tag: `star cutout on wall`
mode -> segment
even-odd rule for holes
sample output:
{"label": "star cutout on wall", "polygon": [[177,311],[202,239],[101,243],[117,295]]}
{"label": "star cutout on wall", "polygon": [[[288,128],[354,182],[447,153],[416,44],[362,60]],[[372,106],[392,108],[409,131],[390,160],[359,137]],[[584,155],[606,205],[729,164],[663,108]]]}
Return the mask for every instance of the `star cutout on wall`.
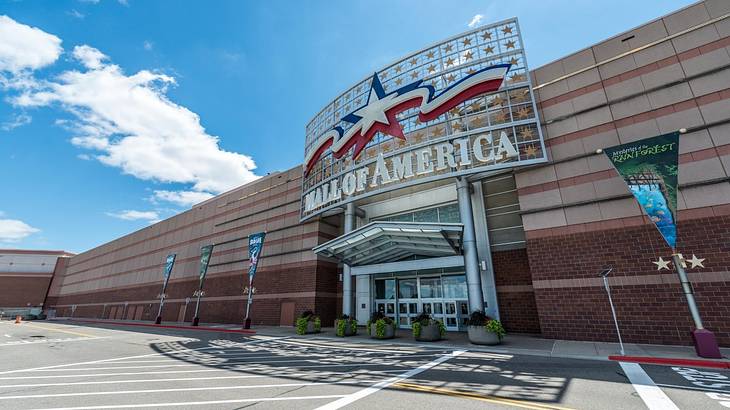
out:
{"label": "star cutout on wall", "polygon": [[400,73],[402,69],[401,65],[398,65],[395,67],[395,71],[396,73]]}
{"label": "star cutout on wall", "polygon": [[454,74],[450,74],[450,75],[446,77],[447,82],[451,82],[455,81],[456,77],[455,78]]}
{"label": "star cutout on wall", "polygon": [[414,66],[417,65],[418,61],[416,57],[413,58],[408,62],[412,65],[410,66]]}
{"label": "star cutout on wall", "polygon": [[436,137],[440,137],[444,135],[444,129],[441,127],[435,127],[433,131],[433,135]]}
{"label": "star cutout on wall", "polygon": [[483,126],[484,124],[484,120],[483,118],[478,116],[479,117],[476,117],[470,122],[471,128],[478,128]]}
{"label": "star cutout on wall", "polygon": [[460,114],[460,112],[458,108],[454,107],[448,112],[453,116],[459,116]]}
{"label": "star cutout on wall", "polygon": [[429,59],[433,59],[435,55],[434,51],[429,51],[426,55],[427,58]]}
{"label": "star cutout on wall", "polygon": [[471,51],[467,51],[464,55],[465,60],[470,60],[474,57],[473,56]]}
{"label": "star cutout on wall", "polygon": [[519,61],[516,57],[512,57],[510,60],[510,64],[515,65],[516,65],[520,62]]}
{"label": "star cutout on wall", "polygon": [[483,49],[485,52],[485,53],[489,54],[493,53],[494,49],[494,47],[492,46],[488,46]]}
{"label": "star cutout on wall", "polygon": [[509,26],[505,26],[502,30],[503,33],[506,34],[512,34],[512,28]]}
{"label": "star cutout on wall", "polygon": [[483,32],[481,36],[484,41],[491,39],[491,33],[489,32]]}
{"label": "star cutout on wall", "polygon": [[463,130],[463,126],[459,123],[458,122],[454,122],[453,124],[452,122],[452,127],[454,130],[461,131]]}
{"label": "star cutout on wall", "polygon": [[414,142],[419,142],[423,139],[424,135],[424,134],[420,132],[413,134],[413,138]]}
{"label": "star cutout on wall", "polygon": [[448,58],[446,61],[446,66],[448,67],[454,64],[454,60],[452,58]]}
{"label": "star cutout on wall", "polygon": [[453,47],[451,44],[448,44],[444,49],[445,52],[447,53],[452,51]]}
{"label": "star cutout on wall", "polygon": [[520,82],[525,80],[525,76],[522,74],[513,74],[510,78],[512,82]]}
{"label": "star cutout on wall", "polygon": [[481,109],[481,105],[480,102],[476,101],[469,105],[473,113],[474,112],[478,111]]}
{"label": "star cutout on wall", "polygon": [[507,119],[507,115],[502,109],[495,114],[495,121],[499,122],[503,122]]}
{"label": "star cutout on wall", "polygon": [[402,78],[398,78],[395,80],[395,84],[397,85],[401,85],[402,81],[403,81]]}
{"label": "star cutout on wall", "polygon": [[530,113],[530,110],[526,107],[521,107],[516,113],[519,118],[523,119],[529,117]]}
{"label": "star cutout on wall", "polygon": [[515,42],[511,40],[508,40],[505,44],[506,49],[515,48]]}
{"label": "star cutout on wall", "polygon": [[475,73],[477,71],[472,68],[470,68],[466,71],[468,72],[466,73],[470,75]]}
{"label": "star cutout on wall", "polygon": [[529,156],[536,157],[537,150],[532,144],[525,149],[525,153],[529,158]]}
{"label": "star cutout on wall", "polygon": [[388,73],[389,72],[385,71],[381,73],[380,76],[382,79],[386,79],[388,77]]}
{"label": "star cutout on wall", "polygon": [[436,80],[432,80],[430,83],[432,87],[436,88],[438,85],[438,81]]}
{"label": "star cutout on wall", "polygon": [[532,128],[528,127],[524,127],[521,131],[520,135],[525,139],[532,139],[534,136],[534,131]]}
{"label": "star cutout on wall", "polygon": [[661,256],[658,261],[654,262],[655,261],[651,262],[658,266],[657,270],[660,270],[665,269],[669,270],[669,264],[672,262],[669,260],[665,261]]}
{"label": "star cutout on wall", "polygon": [[700,267],[704,268],[703,262],[706,260],[703,258],[699,258],[695,255],[693,254],[691,259],[687,260],[691,265],[690,268],[693,268]]}
{"label": "star cutout on wall", "polygon": [[430,74],[431,73],[432,73],[436,71],[436,69],[435,65],[431,64],[433,65],[431,65],[427,68]]}
{"label": "star cutout on wall", "polygon": [[414,78],[414,80],[418,78],[418,73],[415,71],[413,71],[410,75],[413,80]]}
{"label": "star cutout on wall", "polygon": [[464,46],[468,46],[471,45],[471,39],[469,38],[464,38],[463,42],[462,42]]}
{"label": "star cutout on wall", "polygon": [[498,105],[502,105],[504,101],[504,100],[501,96],[497,95],[496,97],[491,100],[491,105],[495,106]]}

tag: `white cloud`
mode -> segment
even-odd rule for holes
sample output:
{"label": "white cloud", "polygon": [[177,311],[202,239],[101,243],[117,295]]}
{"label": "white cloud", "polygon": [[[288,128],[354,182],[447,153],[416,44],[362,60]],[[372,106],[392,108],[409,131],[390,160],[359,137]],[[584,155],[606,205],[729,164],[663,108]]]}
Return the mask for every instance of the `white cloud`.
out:
{"label": "white cloud", "polygon": [[123,210],[119,212],[107,212],[106,215],[119,219],[126,220],[130,221],[143,220],[147,221],[151,223],[157,223],[160,219],[159,214],[154,211]]}
{"label": "white cloud", "polygon": [[36,28],[21,24],[4,15],[0,15],[0,72],[5,71],[15,74],[27,69],[38,69],[54,63],[62,52],[61,39]]}
{"label": "white cloud", "polygon": [[473,28],[480,24],[483,18],[483,15],[479,14],[476,14],[468,24],[468,27]]}
{"label": "white cloud", "polygon": [[[141,179],[169,183],[191,184],[194,191],[218,193],[229,190],[258,178],[252,171],[257,167],[250,156],[221,149],[218,137],[206,133],[197,114],[171,101],[166,94],[168,87],[176,84],[174,77],[157,72],[143,70],[127,76],[118,65],[110,63],[107,56],[97,49],[86,45],[73,48],[73,56],[85,69],[64,71],[54,79],[38,80],[24,72],[24,76],[14,76],[11,81],[0,81],[0,88],[19,91],[6,98],[17,107],[38,107],[54,105],[74,115],[75,120],[64,120],[56,122],[73,132],[72,143],[77,146],[94,151],[94,158],[106,165],[120,168],[123,172]],[[40,63],[20,62],[3,64],[15,70],[19,67],[40,67]],[[11,21],[15,25],[38,31],[40,35],[54,38],[59,45],[59,38]],[[7,49],[6,38],[0,35],[0,50]]]}
{"label": "white cloud", "polygon": [[101,1],[99,0],[77,0],[82,3],[98,4]]}
{"label": "white cloud", "polygon": [[150,41],[146,40],[143,43],[143,48],[148,51],[152,50],[154,46],[154,43]]}
{"label": "white cloud", "polygon": [[16,128],[26,125],[32,122],[32,118],[26,114],[21,113],[13,115],[9,121],[4,122],[0,125],[0,129],[4,131],[11,131]]}
{"label": "white cloud", "polygon": [[98,50],[98,49],[85,45],[74,47],[73,52],[73,56],[85,66],[86,68],[94,70],[101,68],[103,64],[104,60],[109,58]]}
{"label": "white cloud", "polygon": [[150,199],[153,201],[164,201],[173,203],[179,206],[188,207],[200,203],[215,196],[207,192],[185,191],[154,190],[154,195]]}
{"label": "white cloud", "polygon": [[73,10],[67,12],[67,14],[78,19],[84,19],[85,17],[85,15],[75,9],[71,9]]}
{"label": "white cloud", "polygon": [[[34,233],[40,232],[40,230],[29,225],[22,221],[13,219],[0,219],[0,242],[12,243],[13,242],[18,242],[23,239]],[[0,212],[0,216],[5,215]]]}
{"label": "white cloud", "polygon": [[120,4],[127,7],[129,6],[129,4],[128,0],[117,0],[119,4]]}

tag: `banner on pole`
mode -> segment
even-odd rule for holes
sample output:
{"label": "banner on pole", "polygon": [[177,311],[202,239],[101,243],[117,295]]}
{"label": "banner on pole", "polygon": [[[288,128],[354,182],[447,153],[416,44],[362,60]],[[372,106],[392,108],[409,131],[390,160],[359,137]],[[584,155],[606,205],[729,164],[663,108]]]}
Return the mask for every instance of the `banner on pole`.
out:
{"label": "banner on pole", "polygon": [[163,284],[162,293],[164,294],[170,278],[173,268],[176,256],[176,254],[171,254],[167,256],[166,261],[164,273],[164,280]]}
{"label": "banner on pole", "polygon": [[207,245],[202,247],[201,248],[200,270],[199,275],[199,286],[198,290],[202,290],[204,281],[207,271],[213,248],[214,245]]}
{"label": "banner on pole", "polygon": [[252,282],[253,278],[255,275],[260,254],[262,249],[265,236],[266,232],[262,232],[249,235],[249,260],[250,264],[248,273],[249,277],[249,282]]}
{"label": "banner on pole", "polygon": [[676,231],[679,137],[679,131],[603,149],[619,174],[624,180],[633,195],[662,235],[669,246],[674,250],[676,246]]}

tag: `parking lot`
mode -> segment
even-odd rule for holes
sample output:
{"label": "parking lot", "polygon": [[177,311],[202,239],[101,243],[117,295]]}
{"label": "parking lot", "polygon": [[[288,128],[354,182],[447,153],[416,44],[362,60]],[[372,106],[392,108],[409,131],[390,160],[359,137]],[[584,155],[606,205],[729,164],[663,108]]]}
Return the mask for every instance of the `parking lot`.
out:
{"label": "parking lot", "polygon": [[730,371],[624,364],[613,362],[488,353],[479,351],[446,349],[427,345],[352,341],[332,338],[325,334],[317,337],[250,335],[176,329],[141,328],[54,322],[35,322],[16,325],[3,321],[0,325],[0,359],[3,365],[0,375],[0,408],[19,409],[186,408],[240,408],[244,407],[296,409],[446,408],[613,409],[667,408],[706,409],[730,407]]}

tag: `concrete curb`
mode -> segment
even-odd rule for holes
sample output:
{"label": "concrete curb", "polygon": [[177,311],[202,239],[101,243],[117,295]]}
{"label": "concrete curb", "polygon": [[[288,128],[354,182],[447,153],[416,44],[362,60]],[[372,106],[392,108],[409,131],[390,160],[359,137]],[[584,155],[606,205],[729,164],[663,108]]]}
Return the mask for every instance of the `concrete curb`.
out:
{"label": "concrete curb", "polygon": [[630,362],[646,364],[653,364],[671,366],[686,366],[701,367],[725,369],[730,369],[730,361],[722,361],[695,359],[668,358],[654,357],[628,356],[619,356],[609,356],[609,359],[615,361]]}
{"label": "concrete curb", "polygon": [[240,329],[233,329],[209,327],[175,325],[161,325],[144,323],[126,322],[107,321],[97,320],[75,319],[65,319],[69,321],[83,323],[89,323],[106,324],[120,326],[128,326],[145,327],[167,329],[176,329],[189,330],[204,331],[226,333],[234,333],[254,335],[258,333],[254,330]]}

